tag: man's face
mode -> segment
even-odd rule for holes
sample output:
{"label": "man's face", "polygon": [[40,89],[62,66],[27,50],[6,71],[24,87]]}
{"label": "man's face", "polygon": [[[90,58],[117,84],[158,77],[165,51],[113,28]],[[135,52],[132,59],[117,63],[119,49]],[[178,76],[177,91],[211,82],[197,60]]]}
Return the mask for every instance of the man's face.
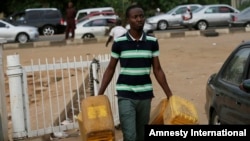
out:
{"label": "man's face", "polygon": [[140,8],[133,8],[135,9],[131,9],[129,13],[128,22],[130,25],[130,29],[135,30],[143,30],[145,20],[144,15],[144,13],[142,9]]}

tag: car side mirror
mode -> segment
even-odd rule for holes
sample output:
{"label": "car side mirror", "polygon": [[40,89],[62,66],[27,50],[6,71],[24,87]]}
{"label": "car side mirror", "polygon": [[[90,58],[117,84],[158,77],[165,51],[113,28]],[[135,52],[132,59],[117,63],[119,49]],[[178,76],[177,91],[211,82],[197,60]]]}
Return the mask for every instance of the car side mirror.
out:
{"label": "car side mirror", "polygon": [[244,80],[240,85],[240,89],[247,92],[250,92],[250,79],[246,79],[248,80]]}

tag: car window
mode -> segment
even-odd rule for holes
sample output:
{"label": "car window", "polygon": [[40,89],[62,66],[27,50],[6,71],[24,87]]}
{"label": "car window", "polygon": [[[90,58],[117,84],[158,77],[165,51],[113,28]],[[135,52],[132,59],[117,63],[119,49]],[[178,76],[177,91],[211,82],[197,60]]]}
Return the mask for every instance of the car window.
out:
{"label": "car window", "polygon": [[104,19],[96,19],[98,20],[94,20],[92,23],[92,26],[106,26],[107,24],[106,20]]}
{"label": "car window", "polygon": [[52,19],[59,18],[60,17],[58,13],[59,12],[49,10],[45,12],[43,16],[44,17],[49,18],[47,19]]}
{"label": "car window", "polygon": [[0,23],[0,28],[3,27],[5,27],[5,24],[1,22]]}
{"label": "car window", "polygon": [[233,13],[234,11],[235,10],[228,8],[230,7],[220,6],[218,9],[219,13]]}
{"label": "car window", "polygon": [[84,13],[79,13],[79,14],[77,18],[78,19],[80,19],[88,15],[87,12],[82,12]]}
{"label": "car window", "polygon": [[249,48],[244,48],[240,50],[232,57],[232,58],[229,62],[224,70],[223,69],[222,75],[222,79],[225,81],[238,85],[242,82],[244,69],[246,65],[247,60],[249,56],[250,50]]}
{"label": "car window", "polygon": [[207,13],[218,13],[218,7],[210,7],[204,12]]}
{"label": "car window", "polygon": [[187,7],[183,7],[179,8],[178,10],[176,10],[175,14],[182,14],[186,12]]}
{"label": "car window", "polygon": [[31,12],[27,12],[26,18],[29,19],[33,19],[31,20],[35,19],[39,19],[41,16],[42,12],[40,11],[29,11]]}

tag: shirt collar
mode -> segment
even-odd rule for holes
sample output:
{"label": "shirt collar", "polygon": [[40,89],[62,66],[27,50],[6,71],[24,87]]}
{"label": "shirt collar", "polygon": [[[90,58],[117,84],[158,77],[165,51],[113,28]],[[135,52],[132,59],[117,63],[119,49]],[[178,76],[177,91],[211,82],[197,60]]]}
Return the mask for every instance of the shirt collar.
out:
{"label": "shirt collar", "polygon": [[[128,39],[128,40],[132,41],[136,41],[136,39],[132,37],[132,36],[128,31],[126,35]],[[139,40],[140,41],[145,41],[146,39],[146,34],[143,32]]]}

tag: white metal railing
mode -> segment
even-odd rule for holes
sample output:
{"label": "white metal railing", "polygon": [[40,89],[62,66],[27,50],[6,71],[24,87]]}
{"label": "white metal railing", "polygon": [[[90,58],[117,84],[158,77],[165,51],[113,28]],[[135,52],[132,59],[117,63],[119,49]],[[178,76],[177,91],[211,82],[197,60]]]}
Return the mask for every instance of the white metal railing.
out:
{"label": "white metal railing", "polygon": [[[81,100],[93,94],[96,95],[102,78],[103,73],[108,64],[110,57],[109,55],[87,56],[85,60],[81,55],[78,60],[76,57],[70,58],[64,58],[48,60],[48,59],[43,60],[39,59],[35,63],[33,59],[30,66],[21,66],[19,60],[19,54],[7,56],[7,73],[9,80],[10,101],[11,107],[12,122],[13,126],[12,133],[13,138],[17,138],[34,137],[52,133],[64,131],[70,129],[78,128],[78,123],[75,118],[81,110]],[[111,83],[105,92],[105,94],[109,97],[115,124],[119,125],[119,120],[117,104],[115,94],[116,92],[114,86],[118,75],[116,73]],[[99,61],[93,63],[93,59],[97,60]]]}

